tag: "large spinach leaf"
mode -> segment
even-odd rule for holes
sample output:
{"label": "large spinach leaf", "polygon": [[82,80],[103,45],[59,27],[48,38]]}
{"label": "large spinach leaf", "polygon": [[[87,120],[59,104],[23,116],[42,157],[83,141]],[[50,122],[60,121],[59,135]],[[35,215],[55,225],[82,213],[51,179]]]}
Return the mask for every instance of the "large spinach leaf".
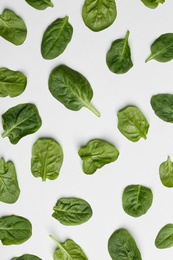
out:
{"label": "large spinach leaf", "polygon": [[62,53],[63,53],[67,46],[71,40],[73,32],[73,28],[69,22],[68,23],[68,18],[67,16],[64,18],[60,18],[56,19],[53,23],[50,24],[44,33],[42,40],[41,47],[41,53],[44,59],[53,59],[57,57]]}
{"label": "large spinach leaf", "polygon": [[85,25],[93,31],[100,31],[105,29],[111,25],[114,21],[116,19],[117,13],[116,5],[115,0],[85,0],[82,11],[82,15]]}
{"label": "large spinach leaf", "polygon": [[27,33],[27,29],[25,24],[21,17],[17,16],[13,11],[7,9],[6,8],[0,16],[0,36],[7,40],[8,41],[16,45],[20,45],[25,41]]}
{"label": "large spinach leaf", "polygon": [[42,260],[42,259],[34,255],[28,254],[24,254],[24,255],[17,257],[12,258],[11,260]]}
{"label": "large spinach leaf", "polygon": [[108,241],[108,250],[110,255],[113,260],[142,260],[141,254],[134,239],[128,231],[124,229],[118,229],[111,235]]}
{"label": "large spinach leaf", "polygon": [[54,139],[50,138],[41,138],[33,145],[32,149],[31,168],[32,174],[36,177],[41,177],[43,181],[46,181],[46,179],[53,180],[57,178],[59,174],[63,161],[63,151],[61,147]]}
{"label": "large spinach leaf", "polygon": [[163,162],[160,166],[159,169],[159,173],[162,184],[167,187],[173,187],[173,162],[171,162],[171,160],[169,156],[168,155],[167,161]]}
{"label": "large spinach leaf", "polygon": [[108,164],[115,161],[118,157],[119,156],[119,152],[114,146],[107,142],[99,139],[95,139],[88,142],[86,146],[80,149],[79,149],[78,153],[82,160],[83,160],[83,164],[82,166],[84,173],[88,174],[92,174],[98,169],[102,167],[106,164]]}
{"label": "large spinach leaf", "polygon": [[164,0],[141,0],[145,6],[146,6],[152,9],[156,8],[160,3],[162,4],[166,1]]}
{"label": "large spinach leaf", "polygon": [[76,111],[80,110],[83,107],[85,107],[92,111],[92,112],[98,116],[100,116],[100,113],[92,106],[90,102],[93,96],[93,91],[90,84],[86,78],[83,75],[76,71],[64,65],[60,65],[54,69],[53,70],[50,75],[48,85],[49,83],[49,89],[52,95],[66,107],[71,110]]}
{"label": "large spinach leaf", "polygon": [[44,10],[48,7],[52,7],[54,6],[52,2],[50,1],[52,0],[25,0],[29,5],[38,10]]}
{"label": "large spinach leaf", "polygon": [[136,142],[141,138],[145,138],[146,140],[149,127],[149,124],[147,120],[141,111],[137,107],[133,106],[127,106],[119,111],[117,115],[118,117],[118,128],[121,133],[128,139],[131,141]]}
{"label": "large spinach leaf", "polygon": [[84,223],[90,219],[92,215],[92,209],[88,202],[82,199],[78,198],[68,197],[70,198],[62,198],[58,200],[56,204],[53,208],[54,212],[52,215],[54,218],[58,220],[61,224],[66,225],[79,225]]}
{"label": "large spinach leaf", "polygon": [[161,229],[158,233],[155,240],[155,244],[157,248],[161,249],[168,248],[173,246],[173,224],[166,224],[166,225],[161,228]]}
{"label": "large spinach leaf", "polygon": [[129,36],[129,32],[128,30],[124,39],[118,39],[113,42],[106,56],[106,62],[109,69],[114,73],[121,74],[125,73],[130,70],[133,65],[133,63],[131,59],[131,52],[130,47],[128,41]]}
{"label": "large spinach leaf", "polygon": [[24,104],[20,104],[9,109],[2,115],[2,121],[4,132],[2,135],[3,138],[7,136],[12,144],[16,144],[21,138],[27,135],[31,134],[35,132],[41,127],[42,121],[35,105],[30,103],[26,103]]}
{"label": "large spinach leaf", "polygon": [[124,189],[122,197],[122,203],[124,211],[131,216],[136,217],[138,217],[145,214],[148,211],[152,204],[153,199],[153,195],[151,189],[148,188],[141,185],[129,185]]}
{"label": "large spinach leaf", "polygon": [[29,220],[23,217],[14,215],[9,215],[11,216],[5,216],[0,218],[0,239],[3,245],[10,245],[14,244],[17,245],[23,243],[29,239],[31,237],[32,233],[32,226]]}
{"label": "large spinach leaf", "polygon": [[20,194],[20,189],[18,183],[16,172],[16,170],[13,162],[10,161],[6,162],[1,157],[0,162],[0,201],[7,203],[15,203],[17,200]]}

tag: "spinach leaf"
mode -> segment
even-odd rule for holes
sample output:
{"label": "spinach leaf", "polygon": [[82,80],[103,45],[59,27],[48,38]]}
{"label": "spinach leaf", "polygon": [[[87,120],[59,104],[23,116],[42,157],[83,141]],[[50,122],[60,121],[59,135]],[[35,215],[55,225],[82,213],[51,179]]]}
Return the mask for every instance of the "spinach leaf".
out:
{"label": "spinach leaf", "polygon": [[10,70],[7,68],[0,68],[0,97],[7,97],[5,96],[15,97],[19,95],[25,90],[27,82],[27,80],[26,76],[22,73],[18,71],[14,71]]}
{"label": "spinach leaf", "polygon": [[84,223],[90,219],[92,215],[92,209],[88,202],[84,200],[83,199],[70,197],[71,198],[62,198],[58,200],[56,204],[53,208],[54,212],[51,216],[58,220],[61,224],[66,225],[79,225]]}
{"label": "spinach leaf", "polygon": [[139,185],[129,185],[124,189],[122,197],[122,202],[124,211],[129,215],[134,217],[138,217],[145,214],[148,211],[152,204],[153,199],[153,195],[151,190],[149,188]]}
{"label": "spinach leaf", "polygon": [[124,39],[118,39],[116,40],[112,43],[111,47],[107,53],[106,58],[106,62],[109,69],[111,71],[114,73],[121,74],[125,73],[131,69],[133,65],[133,63],[131,59],[131,51],[128,42],[129,35],[129,31],[128,30]]}
{"label": "spinach leaf", "polygon": [[11,260],[42,260],[42,259],[34,255],[28,254],[24,254],[24,255],[17,257],[12,258]]}
{"label": "spinach leaf", "polygon": [[140,252],[134,239],[128,231],[124,229],[118,229],[111,235],[108,241],[108,250],[110,255],[113,260],[142,260],[142,258]]}
{"label": "spinach leaf", "polygon": [[14,244],[17,245],[25,242],[26,241],[31,237],[32,233],[32,226],[30,222],[30,221],[23,217],[14,215],[10,215],[12,216],[5,216],[0,218],[0,239],[3,245],[10,245]]}
{"label": "spinach leaf", "polygon": [[33,145],[32,152],[31,165],[31,169],[33,176],[42,178],[42,181],[46,181],[46,179],[53,180],[57,178],[59,174],[62,165],[63,159],[63,151],[61,147],[54,139],[48,138],[41,138]]}
{"label": "spinach leaf", "polygon": [[118,157],[119,156],[119,152],[114,146],[107,142],[99,139],[95,139],[88,142],[86,146],[80,149],[79,149],[78,153],[82,160],[83,160],[83,164],[82,166],[84,173],[89,174],[93,174],[97,169],[101,168],[106,164],[108,164],[115,161]]}
{"label": "spinach leaf", "polygon": [[149,124],[147,120],[143,114],[137,107],[133,106],[127,106],[119,111],[117,115],[118,117],[118,128],[121,133],[128,139],[131,141],[136,142],[141,138],[145,138],[146,140],[149,127]]}
{"label": "spinach leaf", "polygon": [[56,243],[58,247],[55,251],[53,255],[53,259],[56,260],[65,260],[63,259],[70,260],[88,260],[87,256],[85,254],[79,245],[74,242],[74,241],[69,239],[67,240],[63,243],[61,243],[51,235],[50,234],[50,238]]}
{"label": "spinach leaf", "polygon": [[168,248],[173,246],[173,224],[168,224],[164,226],[163,226],[157,235],[155,241],[155,246],[160,249]]}
{"label": "spinach leaf", "polygon": [[158,94],[153,96],[152,97],[150,102],[152,107],[152,108],[157,116],[164,121],[168,122],[173,123],[173,95],[171,94]]}
{"label": "spinach leaf", "polygon": [[18,183],[15,166],[14,166],[13,162],[10,161],[6,162],[1,157],[0,162],[0,201],[7,203],[15,203],[17,200],[20,194],[20,189],[18,185]]}
{"label": "spinach leaf", "polygon": [[2,121],[4,132],[2,135],[3,138],[7,136],[12,144],[16,144],[23,137],[27,135],[31,134],[35,132],[41,127],[42,121],[40,117],[37,109],[35,105],[30,103],[26,103],[24,104],[20,104],[9,109],[2,115]]}
{"label": "spinach leaf", "polygon": [[6,8],[0,16],[0,36],[7,40],[8,41],[16,45],[20,45],[25,41],[27,33],[27,29],[25,24],[21,17],[17,16],[13,11],[7,9]]}
{"label": "spinach leaf", "polygon": [[152,9],[156,8],[160,3],[162,4],[166,1],[164,0],[141,0],[145,6],[146,6]]}
{"label": "spinach leaf", "polygon": [[64,65],[59,65],[58,67],[54,68],[49,77],[49,89],[54,98],[55,98],[59,101],[67,108],[71,110],[76,111],[80,110],[82,107],[86,107],[99,117],[100,113],[92,106],[90,102],[93,96],[93,91],[90,84],[86,78],[83,75],[76,71]]}
{"label": "spinach leaf", "polygon": [[151,46],[151,52],[150,56],[146,59],[146,63],[147,62],[153,59],[159,62],[167,62],[173,59],[173,33],[165,33],[167,34],[163,34],[155,40]]}
{"label": "spinach leaf", "polygon": [[54,6],[52,2],[50,1],[52,0],[25,0],[29,5],[38,10],[44,10],[48,7],[52,7]]}
{"label": "spinach leaf", "polygon": [[115,0],[85,0],[82,10],[82,17],[84,22],[86,26],[92,30],[97,32],[105,29],[111,25],[114,21],[116,19],[117,13],[116,5]]}
{"label": "spinach leaf", "polygon": [[168,157],[167,161],[163,162],[160,166],[159,169],[159,173],[162,184],[167,187],[173,187],[173,162],[171,162],[171,160],[169,156]]}
{"label": "spinach leaf", "polygon": [[52,23],[50,24],[44,33],[42,40],[41,47],[41,53],[43,58],[46,59],[53,59],[57,57],[62,53],[63,53],[67,46],[71,40],[73,32],[73,28],[69,22],[68,21],[68,17],[66,16],[66,17],[57,19]]}

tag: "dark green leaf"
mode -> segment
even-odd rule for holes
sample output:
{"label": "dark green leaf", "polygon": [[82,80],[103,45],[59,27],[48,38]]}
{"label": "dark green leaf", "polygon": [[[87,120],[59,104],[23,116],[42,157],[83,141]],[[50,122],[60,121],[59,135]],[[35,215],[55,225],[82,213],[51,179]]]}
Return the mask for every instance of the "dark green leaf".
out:
{"label": "dark green leaf", "polygon": [[24,255],[17,257],[12,258],[11,260],[42,260],[42,259],[34,255],[28,254],[24,254]]}
{"label": "dark green leaf", "polygon": [[162,4],[166,1],[164,0],[141,0],[145,6],[146,6],[152,9],[156,8],[159,4]]}
{"label": "dark green leaf", "polygon": [[163,162],[160,166],[159,169],[159,173],[162,184],[167,187],[173,187],[173,162],[171,162],[171,160],[169,156],[168,157],[167,161]]}
{"label": "dark green leaf", "polygon": [[52,2],[50,1],[52,0],[25,0],[29,5],[38,10],[44,10],[48,7],[52,7],[54,6]]}
{"label": "dark green leaf", "polygon": [[155,242],[156,247],[160,249],[169,248],[173,246],[173,224],[168,224],[163,227],[162,228],[159,232],[156,237]]}

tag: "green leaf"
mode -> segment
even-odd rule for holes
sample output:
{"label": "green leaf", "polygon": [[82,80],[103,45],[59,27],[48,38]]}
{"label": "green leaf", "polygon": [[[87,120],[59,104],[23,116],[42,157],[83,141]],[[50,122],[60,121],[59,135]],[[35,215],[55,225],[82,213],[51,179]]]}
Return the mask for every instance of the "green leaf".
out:
{"label": "green leaf", "polygon": [[117,117],[118,115],[118,128],[121,133],[128,139],[131,141],[136,142],[141,138],[145,138],[146,140],[149,127],[149,125],[146,119],[143,114],[137,107],[133,106],[127,106],[118,112]]}
{"label": "green leaf", "polygon": [[142,260],[142,258],[140,252],[134,239],[128,231],[124,229],[118,229],[111,235],[108,241],[108,250],[112,260]]}
{"label": "green leaf", "polygon": [[86,107],[99,117],[100,113],[90,104],[90,102],[93,96],[93,91],[88,81],[83,75],[76,71],[64,65],[59,65],[58,67],[54,68],[49,77],[49,81],[48,83],[51,94],[67,108],[71,110],[76,111],[80,110],[82,107]]}
{"label": "green leaf", "polygon": [[54,218],[58,220],[61,224],[66,225],[79,225],[84,223],[90,219],[92,215],[92,209],[88,202],[82,199],[78,198],[63,198],[59,199],[53,209],[54,211],[54,213],[52,215]]}
{"label": "green leaf", "polygon": [[124,189],[122,197],[122,202],[124,211],[129,215],[135,217],[139,217],[142,215],[146,214],[146,213],[152,205],[153,197],[152,191],[148,188],[140,185],[129,185]]}
{"label": "green leaf", "polygon": [[114,146],[107,142],[102,140],[96,139],[95,140],[89,141],[85,147],[81,148],[78,152],[79,155],[83,161],[83,165],[82,166],[84,173],[89,174],[93,174],[97,169],[101,168],[106,164],[108,164],[115,161],[118,157],[119,156],[119,152]]}
{"label": "green leaf", "polygon": [[6,8],[0,16],[0,36],[7,40],[8,41],[16,45],[20,45],[25,41],[27,33],[27,29],[25,24],[23,20],[12,11],[7,9]]}
{"label": "green leaf", "polygon": [[84,22],[86,26],[92,30],[97,32],[105,29],[111,25],[112,25],[116,18],[117,14],[117,12],[115,0],[85,0],[82,10],[82,17]]}
{"label": "green leaf", "polygon": [[141,0],[145,6],[146,6],[152,9],[156,8],[159,4],[162,4],[166,1],[164,0]]}
{"label": "green leaf", "polygon": [[18,71],[14,71],[7,68],[0,68],[0,97],[7,97],[5,96],[15,97],[21,94],[25,90],[27,82],[27,80],[26,76],[22,73]]}
{"label": "green leaf", "polygon": [[63,151],[61,147],[54,139],[48,138],[41,138],[33,145],[32,149],[31,168],[31,169],[33,176],[37,177],[41,177],[43,181],[47,181],[45,179],[54,180],[58,177],[63,161]]}
{"label": "green leaf", "polygon": [[153,59],[159,62],[167,62],[173,59],[173,33],[167,33],[162,35],[155,40],[151,46],[151,52],[150,56],[146,59],[146,63],[147,62]]}
{"label": "green leaf", "polygon": [[50,1],[52,0],[25,0],[29,5],[38,10],[44,10],[48,7],[52,7],[54,6],[52,2]]}
{"label": "green leaf", "polygon": [[173,224],[168,224],[164,226],[163,226],[157,235],[155,241],[155,246],[160,249],[162,249],[169,248],[173,246]]}
{"label": "green leaf", "polygon": [[162,184],[167,187],[173,187],[173,162],[171,162],[171,160],[169,156],[168,157],[167,161],[163,162],[160,166],[159,169],[159,173]]}
{"label": "green leaf", "polygon": [[18,185],[18,183],[15,166],[14,165],[12,161],[5,162],[4,159],[0,159],[0,201],[7,203],[15,203],[17,200],[20,194],[20,189]]}
{"label": "green leaf", "polygon": [[32,233],[32,226],[30,222],[30,221],[23,217],[14,215],[10,215],[12,216],[5,216],[0,218],[0,239],[3,245],[16,245],[21,244],[28,240],[31,237]]}
{"label": "green leaf", "polygon": [[133,63],[131,59],[131,51],[128,42],[129,35],[129,31],[128,30],[124,39],[118,39],[113,42],[111,46],[111,47],[107,53],[106,58],[106,62],[109,69],[111,71],[114,73],[121,74],[128,72],[132,67],[133,65]]}
{"label": "green leaf", "polygon": [[16,144],[21,138],[25,136],[36,132],[41,126],[42,122],[37,109],[35,105],[33,104],[27,103],[25,104],[20,104],[9,109],[2,115],[2,121],[4,132],[2,135],[3,138],[7,136],[12,144]]}
{"label": "green leaf", "polygon": [[66,17],[57,19],[52,23],[50,24],[44,33],[41,44],[41,53],[43,58],[46,59],[53,59],[57,57],[64,52],[64,51],[71,40],[73,33],[73,28],[69,22],[68,21],[68,17],[66,16]]}
{"label": "green leaf", "polygon": [[42,259],[34,255],[28,254],[24,254],[24,255],[17,257],[12,258],[11,260],[42,260]]}

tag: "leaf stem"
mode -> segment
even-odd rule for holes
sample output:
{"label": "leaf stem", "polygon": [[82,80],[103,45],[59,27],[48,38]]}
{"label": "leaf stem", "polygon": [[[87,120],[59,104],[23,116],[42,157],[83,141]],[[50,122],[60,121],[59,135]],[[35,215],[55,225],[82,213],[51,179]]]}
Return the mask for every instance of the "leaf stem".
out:
{"label": "leaf stem", "polygon": [[101,115],[90,103],[88,104],[85,103],[85,107],[87,108],[97,116],[100,117]]}
{"label": "leaf stem", "polygon": [[153,55],[151,55],[145,60],[145,64],[146,63],[151,60],[153,59]]}

